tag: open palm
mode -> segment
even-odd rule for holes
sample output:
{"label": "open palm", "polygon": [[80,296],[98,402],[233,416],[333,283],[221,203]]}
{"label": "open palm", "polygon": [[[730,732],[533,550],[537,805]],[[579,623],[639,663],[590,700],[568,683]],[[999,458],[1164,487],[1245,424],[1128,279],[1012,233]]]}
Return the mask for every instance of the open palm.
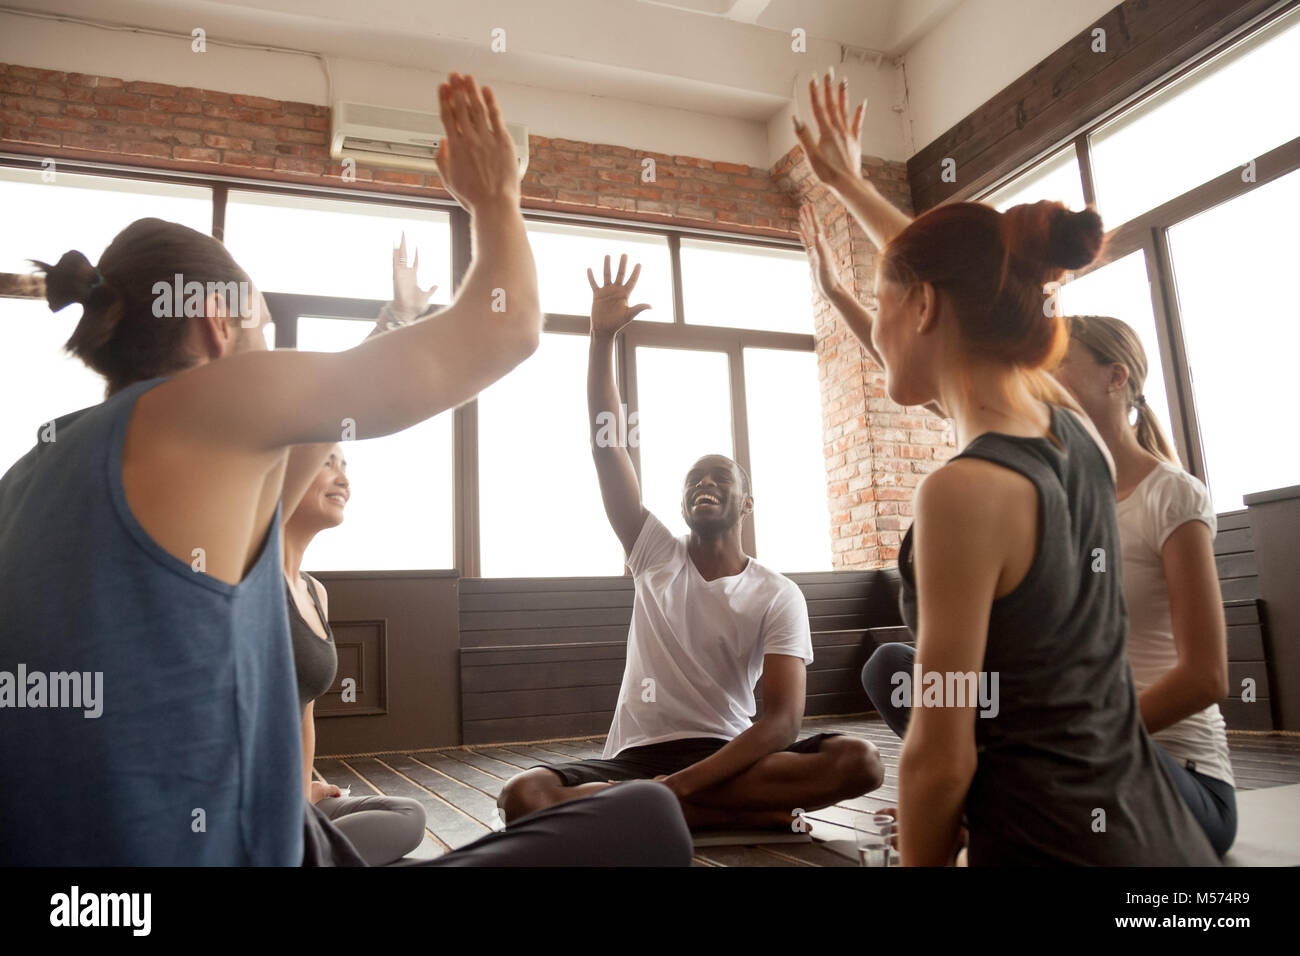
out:
{"label": "open palm", "polygon": [[604,285],[598,285],[591,268],[586,271],[593,294],[591,316],[593,333],[612,335],[628,324],[641,312],[652,307],[645,303],[629,306],[628,299],[637,281],[641,267],[638,263],[624,282],[627,263],[627,255],[621,257],[616,277],[611,278],[611,261],[609,255],[604,258]]}

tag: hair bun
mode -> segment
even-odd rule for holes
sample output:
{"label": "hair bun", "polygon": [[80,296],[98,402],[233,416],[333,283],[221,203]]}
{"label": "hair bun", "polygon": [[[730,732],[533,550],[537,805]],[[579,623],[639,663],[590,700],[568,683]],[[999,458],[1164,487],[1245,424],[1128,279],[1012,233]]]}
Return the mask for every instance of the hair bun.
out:
{"label": "hair bun", "polygon": [[56,312],[74,302],[85,305],[102,281],[102,276],[81,252],[73,250],[65,253],[54,266],[37,260],[30,260],[32,264],[45,273],[46,298],[51,310]]}
{"label": "hair bun", "polygon": [[1012,206],[1001,214],[1002,233],[1009,254],[1036,273],[1045,282],[1058,277],[1063,270],[1079,268],[1092,262],[1100,252],[1103,234],[1100,216],[1091,207],[1074,213],[1058,201],[1044,201]]}
{"label": "hair bun", "polygon": [[1058,204],[1052,211],[1049,221],[1045,257],[1049,265],[1067,269],[1080,268],[1092,262],[1100,252],[1104,235],[1100,215],[1092,208],[1074,212]]}

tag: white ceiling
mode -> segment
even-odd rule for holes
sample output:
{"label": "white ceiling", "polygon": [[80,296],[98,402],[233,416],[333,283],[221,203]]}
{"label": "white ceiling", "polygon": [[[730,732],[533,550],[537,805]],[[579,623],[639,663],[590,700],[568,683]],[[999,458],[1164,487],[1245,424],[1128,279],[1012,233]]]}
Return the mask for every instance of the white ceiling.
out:
{"label": "white ceiling", "polygon": [[[750,120],[768,119],[791,102],[794,76],[839,62],[840,45],[898,57],[964,0],[545,0],[113,0],[43,0],[39,12],[186,33],[200,26],[213,38],[293,48],[396,66],[440,70],[447,64],[503,82],[578,93],[592,93],[654,105]],[[797,26],[807,31],[809,58],[792,58],[789,34]],[[494,27],[506,29],[507,53],[491,53],[487,43]]]}

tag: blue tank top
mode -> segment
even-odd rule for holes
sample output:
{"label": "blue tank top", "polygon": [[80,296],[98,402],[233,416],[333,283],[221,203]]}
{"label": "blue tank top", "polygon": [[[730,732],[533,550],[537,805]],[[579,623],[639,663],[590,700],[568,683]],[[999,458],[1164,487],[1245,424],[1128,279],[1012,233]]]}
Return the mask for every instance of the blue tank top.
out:
{"label": "blue tank top", "polygon": [[102,403],[56,420],[54,429],[0,479],[0,768],[0,865],[300,865],[303,849],[303,808],[300,727],[281,561],[279,506],[254,566],[239,585],[227,584],[166,553],[137,522],[127,504],[122,481],[122,451],[128,421],[138,398],[163,378],[131,385]]}

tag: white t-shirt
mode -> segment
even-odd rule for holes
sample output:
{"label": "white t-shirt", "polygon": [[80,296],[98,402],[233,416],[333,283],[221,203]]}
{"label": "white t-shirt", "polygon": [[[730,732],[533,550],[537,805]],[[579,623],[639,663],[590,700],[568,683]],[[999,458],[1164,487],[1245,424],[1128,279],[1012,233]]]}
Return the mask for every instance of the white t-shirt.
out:
{"label": "white t-shirt", "polygon": [[762,672],[764,654],[782,654],[801,658],[807,664],[813,661],[810,627],[804,595],[792,581],[750,559],[741,573],[706,582],[687,553],[686,538],[677,539],[653,514],[648,514],[626,563],[634,577],[635,595],[622,688],[603,754],[607,760],[626,748],[691,737],[732,739],[749,728],[756,709],[754,686]]}
{"label": "white t-shirt", "polygon": [[[1200,520],[1216,533],[1216,518],[1207,489],[1198,479],[1173,464],[1160,462],[1117,507],[1125,601],[1129,618],[1127,652],[1138,692],[1152,685],[1177,664],[1178,656],[1171,623],[1171,608],[1161,550],[1171,534],[1187,521]],[[1217,703],[1154,734],[1153,738],[1180,762],[1192,761],[1197,772],[1235,785],[1229,758],[1225,724]]]}

